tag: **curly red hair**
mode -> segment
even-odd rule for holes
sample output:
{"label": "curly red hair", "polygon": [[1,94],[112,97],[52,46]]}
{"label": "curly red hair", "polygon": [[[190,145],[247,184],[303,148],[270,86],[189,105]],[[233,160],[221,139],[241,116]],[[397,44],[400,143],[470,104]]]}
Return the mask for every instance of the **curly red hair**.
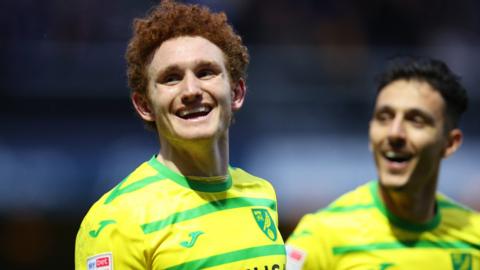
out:
{"label": "curly red hair", "polygon": [[181,36],[200,36],[205,38],[220,48],[226,56],[226,67],[229,73],[232,82],[236,82],[241,78],[246,79],[246,70],[249,60],[249,55],[246,47],[243,45],[241,37],[235,33],[233,29],[228,23],[225,13],[213,13],[206,7],[197,5],[183,4],[168,0],[164,0],[157,6],[153,8],[145,18],[138,18],[133,21],[134,31],[133,36],[128,45],[126,53],[128,84],[132,91],[144,94],[146,93],[148,83],[147,68],[151,61],[154,51],[164,42],[170,39]]}

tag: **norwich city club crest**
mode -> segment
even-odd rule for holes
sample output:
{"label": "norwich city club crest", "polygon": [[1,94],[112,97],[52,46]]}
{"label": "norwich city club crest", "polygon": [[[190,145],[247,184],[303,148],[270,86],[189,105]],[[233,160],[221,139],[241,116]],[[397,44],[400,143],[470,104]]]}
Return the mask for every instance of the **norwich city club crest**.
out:
{"label": "norwich city club crest", "polygon": [[472,258],[471,254],[467,253],[452,253],[451,255],[452,265],[454,270],[471,270],[472,268]]}
{"label": "norwich city club crest", "polygon": [[277,232],[275,224],[269,213],[266,209],[254,208],[253,210],[252,208],[252,213],[258,225],[268,238],[274,241],[277,239]]}

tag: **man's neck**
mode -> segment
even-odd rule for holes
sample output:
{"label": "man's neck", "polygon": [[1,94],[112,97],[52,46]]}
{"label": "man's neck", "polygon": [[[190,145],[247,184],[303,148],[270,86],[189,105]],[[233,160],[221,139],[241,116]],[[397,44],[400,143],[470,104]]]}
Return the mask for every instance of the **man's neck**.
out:
{"label": "man's neck", "polygon": [[428,222],[434,218],[436,209],[435,208],[436,182],[435,180],[416,191],[406,190],[396,190],[383,187],[380,183],[379,190],[379,194],[388,210],[396,216],[404,220],[417,224],[423,224]]}
{"label": "man's neck", "polygon": [[211,141],[171,143],[164,141],[161,142],[161,150],[156,159],[172,170],[186,176],[204,177],[221,176],[227,175],[229,160],[228,135],[226,137],[211,142]]}

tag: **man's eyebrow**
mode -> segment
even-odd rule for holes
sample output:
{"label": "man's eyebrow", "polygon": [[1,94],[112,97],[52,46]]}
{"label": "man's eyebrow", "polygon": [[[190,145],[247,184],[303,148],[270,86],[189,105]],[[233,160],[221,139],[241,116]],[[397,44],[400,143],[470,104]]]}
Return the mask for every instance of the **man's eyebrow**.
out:
{"label": "man's eyebrow", "polygon": [[195,66],[210,66],[218,68],[220,68],[220,66],[217,62],[213,61],[205,60],[199,60],[194,62]]}
{"label": "man's eyebrow", "polygon": [[375,113],[378,112],[392,111],[394,109],[389,105],[382,105],[378,107],[375,107],[374,111]]}
{"label": "man's eyebrow", "polygon": [[174,65],[170,65],[163,68],[159,69],[157,74],[162,74],[172,72],[176,72],[180,70],[181,69],[179,65],[177,64],[172,64]]}
{"label": "man's eyebrow", "polygon": [[174,64],[160,69],[158,70],[155,76],[157,81],[162,79],[162,75],[163,77],[165,74],[176,73],[181,71],[181,69],[179,65],[178,64]]}
{"label": "man's eyebrow", "polygon": [[416,109],[412,109],[407,112],[408,115],[419,115],[423,117],[428,121],[430,122],[434,122],[434,118],[432,114],[426,111],[421,109],[415,108]]}
{"label": "man's eyebrow", "polygon": [[[178,72],[181,71],[182,68],[177,64],[173,64],[168,66],[167,66],[158,70],[157,74],[160,76],[163,74],[174,72]],[[208,60],[197,60],[194,62],[194,66],[209,66],[213,67],[218,68],[220,69],[221,67],[217,62]]]}

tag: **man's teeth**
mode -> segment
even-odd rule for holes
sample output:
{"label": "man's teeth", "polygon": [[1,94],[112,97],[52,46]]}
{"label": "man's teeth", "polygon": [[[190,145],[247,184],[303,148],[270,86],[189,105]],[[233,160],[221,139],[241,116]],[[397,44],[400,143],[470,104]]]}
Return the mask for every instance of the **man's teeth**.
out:
{"label": "man's teeth", "polygon": [[397,156],[395,152],[391,151],[387,151],[386,153],[386,157],[389,158],[395,158]]}
{"label": "man's teeth", "polygon": [[185,110],[180,111],[179,114],[182,117],[184,117],[190,114],[199,113],[208,113],[209,109],[207,106],[199,106],[201,107],[196,107],[191,109]]}
{"label": "man's teeth", "polygon": [[405,161],[409,159],[410,157],[411,156],[407,154],[397,153],[393,151],[389,151],[385,152],[385,157],[391,160],[401,161]]}

